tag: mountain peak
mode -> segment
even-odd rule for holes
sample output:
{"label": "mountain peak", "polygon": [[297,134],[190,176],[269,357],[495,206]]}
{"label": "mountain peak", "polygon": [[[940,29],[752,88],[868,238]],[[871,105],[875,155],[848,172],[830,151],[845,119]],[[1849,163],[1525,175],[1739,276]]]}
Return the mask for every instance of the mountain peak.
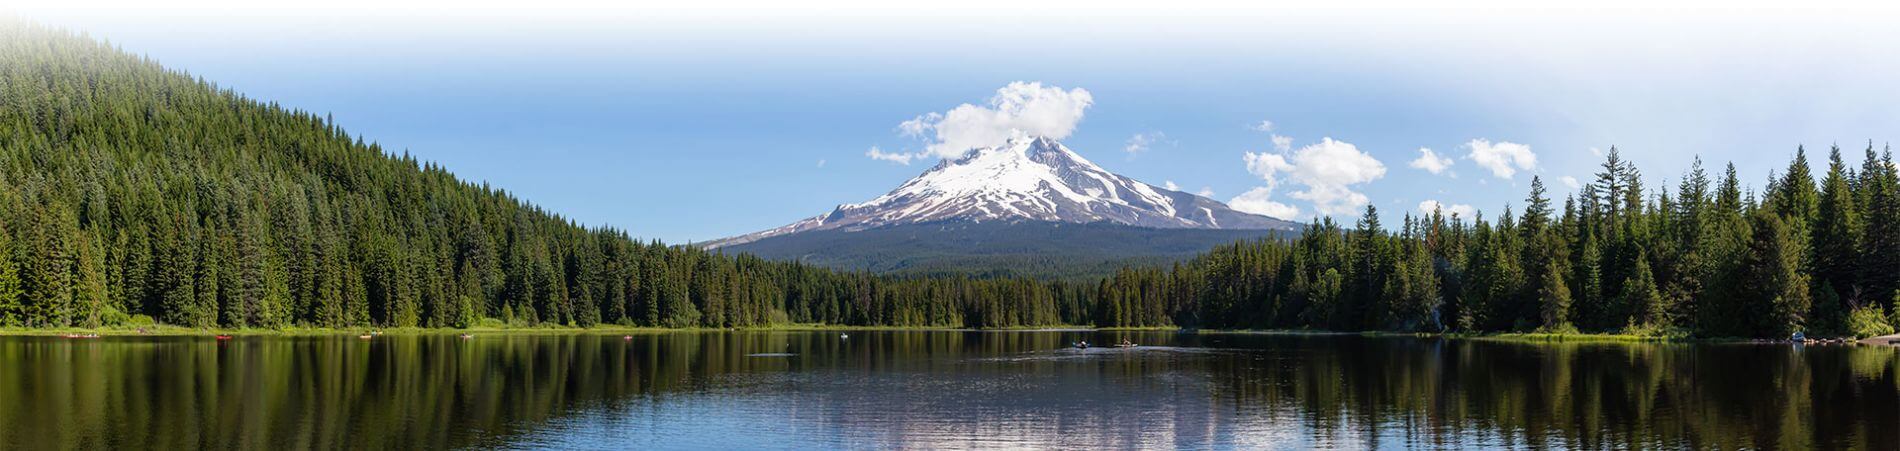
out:
{"label": "mountain peak", "polygon": [[895,225],[943,221],[993,222],[1035,221],[1065,223],[1107,223],[1154,228],[1269,230],[1293,230],[1295,223],[1236,211],[1215,200],[1161,188],[1104,170],[1056,140],[1045,136],[1017,136],[1000,145],[970,149],[955,159],[944,160],[883,196],[861,203],[840,205],[829,214],[809,218],[783,227],[713,242],[708,247],[741,244],[773,236],[828,229],[860,230]]}
{"label": "mountain peak", "polygon": [[947,166],[966,165],[976,163],[980,160],[1003,161],[1015,159],[1027,159],[1033,162],[1046,165],[1062,164],[1063,160],[1072,160],[1094,166],[1056,140],[1040,136],[1021,135],[1007,140],[1004,144],[996,146],[972,148],[955,158],[942,160],[931,171],[935,171]]}

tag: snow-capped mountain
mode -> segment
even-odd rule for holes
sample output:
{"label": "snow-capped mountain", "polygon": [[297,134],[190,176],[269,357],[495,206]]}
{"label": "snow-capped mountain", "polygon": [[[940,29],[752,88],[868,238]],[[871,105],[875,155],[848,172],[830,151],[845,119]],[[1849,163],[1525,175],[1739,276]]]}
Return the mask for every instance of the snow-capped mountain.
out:
{"label": "snow-capped mountain", "polygon": [[1032,221],[1055,223],[1101,223],[1162,229],[1296,230],[1297,223],[1233,210],[1221,202],[1192,194],[1155,187],[1103,169],[1053,139],[1023,136],[1000,146],[973,149],[956,159],[946,160],[884,195],[863,203],[841,205],[828,214],[812,217],[777,228],[705,243],[710,248],[744,244],[769,238],[820,230],[856,231],[891,226],[947,221],[983,223]]}

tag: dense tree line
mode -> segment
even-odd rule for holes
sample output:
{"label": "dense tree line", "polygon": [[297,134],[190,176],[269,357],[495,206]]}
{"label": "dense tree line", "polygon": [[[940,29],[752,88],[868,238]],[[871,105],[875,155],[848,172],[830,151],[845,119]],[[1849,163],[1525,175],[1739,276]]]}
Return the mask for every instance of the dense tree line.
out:
{"label": "dense tree line", "polygon": [[1868,145],[1858,169],[1845,163],[1839,148],[1830,150],[1825,174],[1817,186],[1804,149],[1798,147],[1788,170],[1770,178],[1760,195],[1746,188],[1731,164],[1717,180],[1697,161],[1674,190],[1645,188],[1639,170],[1612,148],[1593,181],[1555,207],[1541,180],[1534,177],[1521,213],[1469,219],[1433,212],[1420,218],[1407,215],[1393,232],[1384,227],[1374,206],[1350,229],[1323,218],[1294,240],[1264,240],[1221,247],[1193,262],[1166,271],[1129,269],[1102,285],[1099,324],[1174,325],[1231,328],[1318,328],[1334,330],[1624,332],[1776,337],[1799,331],[1828,335],[1890,332],[1900,274],[1900,189],[1892,154]]}
{"label": "dense tree line", "polygon": [[464,327],[489,318],[512,324],[687,326],[724,327],[790,323],[999,327],[1087,322],[1094,288],[1016,278],[896,277],[837,271],[634,240],[621,230],[583,227],[490,187],[460,181],[444,169],[351,136],[326,118],[255,101],[82,36],[17,23],[0,25],[0,237],[0,325],[34,327],[99,326],[146,320],[191,327],[372,326]]}
{"label": "dense tree line", "polygon": [[1322,218],[1296,238],[1234,243],[1173,267],[1131,266],[1098,281],[1078,282],[942,274],[896,276],[834,270],[635,240],[619,229],[583,227],[488,186],[461,181],[442,168],[349,135],[328,118],[253,100],[82,36],[20,24],[0,24],[0,241],[0,326],[48,327],[113,325],[148,320],[191,327],[390,326],[462,327],[489,320],[518,324],[736,327],[786,323],[991,327],[1064,324],[1404,331],[1619,331],[1736,336],[1782,336],[1795,331],[1838,334],[1887,331],[1900,278],[1900,186],[1891,155],[1869,147],[1855,168],[1834,148],[1818,185],[1804,150],[1758,194],[1744,186],[1731,166],[1716,180],[1697,161],[1675,189],[1647,189],[1638,170],[1612,148],[1595,179],[1557,207],[1536,178],[1521,212],[1466,219],[1435,212],[1387,227],[1373,207],[1350,228]]}

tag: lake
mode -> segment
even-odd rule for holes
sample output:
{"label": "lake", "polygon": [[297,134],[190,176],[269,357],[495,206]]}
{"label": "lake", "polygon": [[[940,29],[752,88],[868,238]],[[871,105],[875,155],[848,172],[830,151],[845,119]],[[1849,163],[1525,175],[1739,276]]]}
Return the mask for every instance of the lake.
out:
{"label": "lake", "polygon": [[[1451,447],[1596,449],[1671,448],[1892,449],[1900,444],[1900,353],[1889,347],[1744,344],[1571,343],[1537,344],[1482,340],[1341,335],[1195,334],[1168,332],[850,331],[741,331],[621,335],[583,334],[390,335],[364,341],[355,337],[242,337],[224,342],[198,337],[0,337],[0,449],[313,449],[520,448],[587,449],[1086,448],[1390,449]],[[1143,344],[1135,349],[1070,349],[1071,341],[1114,342],[1124,338]]]}

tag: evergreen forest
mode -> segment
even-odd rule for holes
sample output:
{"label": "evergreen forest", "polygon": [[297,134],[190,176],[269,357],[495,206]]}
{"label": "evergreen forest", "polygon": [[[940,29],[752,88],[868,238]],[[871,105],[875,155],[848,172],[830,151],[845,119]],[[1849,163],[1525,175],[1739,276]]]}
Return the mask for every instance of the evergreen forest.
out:
{"label": "evergreen forest", "polygon": [[1351,226],[1321,218],[1297,236],[1238,241],[1170,266],[1132,265],[1098,280],[1048,280],[1029,277],[853,272],[635,239],[623,230],[578,224],[491,186],[460,180],[445,169],[345,132],[328,117],[259,101],[80,34],[16,23],[0,25],[0,326],[44,328],[161,324],[198,328],[543,326],[749,327],[790,324],[991,328],[1048,325],[1435,332],[1594,332],[1739,337],[1890,334],[1900,276],[1900,183],[1890,151],[1868,144],[1853,165],[1834,147],[1818,169],[1800,147],[1786,168],[1757,185],[1744,182],[1731,165],[1711,172],[1698,161],[1671,186],[1647,186],[1636,165],[1611,148],[1597,173],[1577,194],[1553,199],[1538,178],[1518,208],[1467,219],[1436,212],[1387,223],[1372,206]]}

